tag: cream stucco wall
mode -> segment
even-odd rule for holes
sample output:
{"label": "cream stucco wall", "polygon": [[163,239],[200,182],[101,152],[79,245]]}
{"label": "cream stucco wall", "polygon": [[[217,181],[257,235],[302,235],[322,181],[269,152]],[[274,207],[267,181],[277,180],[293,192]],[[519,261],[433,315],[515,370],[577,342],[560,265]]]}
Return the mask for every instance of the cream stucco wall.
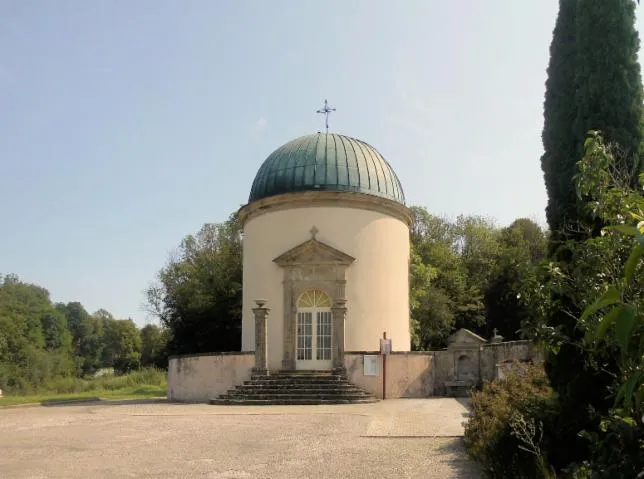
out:
{"label": "cream stucco wall", "polygon": [[379,347],[379,341],[384,330],[392,341],[394,350],[410,351],[408,266],[410,250],[408,225],[400,219],[377,211],[347,207],[313,206],[269,211],[249,218],[244,225],[242,351],[254,351],[254,322],[252,310],[255,299],[265,299],[270,310],[268,318],[268,369],[280,369],[283,353],[284,296],[282,284],[284,270],[273,262],[276,257],[311,238],[310,230],[314,225],[318,230],[317,239],[355,258],[355,262],[348,267],[346,277],[347,313],[345,327],[345,346],[347,350],[372,350]]}
{"label": "cream stucco wall", "polygon": [[[386,362],[386,377],[385,394],[387,399],[402,398],[418,398],[429,397],[434,394],[434,352],[402,352],[388,355]],[[382,399],[383,385],[383,356],[378,355],[378,375],[364,376],[364,355],[375,355],[379,353],[375,352],[349,352],[345,354],[344,361],[348,379],[361,388],[374,394],[378,399]]]}
{"label": "cream stucco wall", "polygon": [[250,353],[213,353],[209,354],[188,355],[170,358],[168,369],[168,388],[167,397],[169,401],[186,402],[206,402],[226,392],[246,380],[250,379],[252,367],[254,366],[254,355]]}

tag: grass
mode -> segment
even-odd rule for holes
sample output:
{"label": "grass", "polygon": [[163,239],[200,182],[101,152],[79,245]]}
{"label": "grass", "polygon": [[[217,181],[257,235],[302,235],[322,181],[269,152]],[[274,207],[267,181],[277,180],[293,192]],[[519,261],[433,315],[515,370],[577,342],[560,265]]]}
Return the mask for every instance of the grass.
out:
{"label": "grass", "polygon": [[145,369],[120,376],[107,375],[88,380],[77,378],[61,378],[45,384],[40,390],[30,394],[6,395],[0,398],[0,407],[5,406],[36,403],[42,404],[77,400],[100,399],[141,399],[166,396],[167,386],[167,377],[165,371],[153,369]]}

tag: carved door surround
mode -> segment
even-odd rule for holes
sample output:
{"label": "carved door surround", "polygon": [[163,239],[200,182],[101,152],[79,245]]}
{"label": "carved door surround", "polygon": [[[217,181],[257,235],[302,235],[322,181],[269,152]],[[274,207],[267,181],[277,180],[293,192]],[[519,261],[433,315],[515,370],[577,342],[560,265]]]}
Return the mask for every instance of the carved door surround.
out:
{"label": "carved door surround", "polygon": [[318,289],[325,292],[331,300],[333,317],[332,322],[332,359],[333,369],[342,369],[344,354],[344,322],[346,311],[346,270],[354,262],[355,258],[316,239],[317,228],[313,227],[311,231],[311,239],[298,245],[272,260],[283,269],[283,298],[284,312],[283,349],[282,370],[295,370],[297,299],[308,290]]}

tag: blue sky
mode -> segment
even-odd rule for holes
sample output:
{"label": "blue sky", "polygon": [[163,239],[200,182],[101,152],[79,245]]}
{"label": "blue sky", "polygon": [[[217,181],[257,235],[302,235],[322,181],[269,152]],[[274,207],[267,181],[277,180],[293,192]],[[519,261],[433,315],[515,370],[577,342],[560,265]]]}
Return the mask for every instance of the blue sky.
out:
{"label": "blue sky", "polygon": [[504,225],[519,217],[530,217],[544,224],[546,198],[540,166],[543,97],[549,46],[557,11],[557,0],[522,2],[511,0],[455,2],[348,0],[308,1],[120,0],[0,1],[0,273],[11,273],[48,288],[54,301],[81,301],[90,312],[104,307],[118,317],[133,317],[140,325],[151,320],[142,310],[144,290],[184,236],[197,231],[206,222],[220,222],[246,201],[255,172],[267,155],[289,139],[323,129],[323,117],[314,113],[326,97],[338,111],[330,117],[331,130],[363,139],[376,147],[393,166],[402,181],[409,204],[422,205],[438,215],[482,214]]}

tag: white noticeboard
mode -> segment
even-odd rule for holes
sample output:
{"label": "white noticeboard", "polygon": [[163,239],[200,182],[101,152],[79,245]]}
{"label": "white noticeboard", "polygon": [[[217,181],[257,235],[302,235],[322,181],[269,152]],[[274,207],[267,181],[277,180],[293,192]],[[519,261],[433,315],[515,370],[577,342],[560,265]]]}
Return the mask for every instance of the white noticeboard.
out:
{"label": "white noticeboard", "polygon": [[364,370],[363,374],[366,376],[378,376],[378,355],[363,355]]}
{"label": "white noticeboard", "polygon": [[391,339],[380,339],[380,350],[381,354],[385,355],[389,355],[391,353],[392,349],[392,343]]}

